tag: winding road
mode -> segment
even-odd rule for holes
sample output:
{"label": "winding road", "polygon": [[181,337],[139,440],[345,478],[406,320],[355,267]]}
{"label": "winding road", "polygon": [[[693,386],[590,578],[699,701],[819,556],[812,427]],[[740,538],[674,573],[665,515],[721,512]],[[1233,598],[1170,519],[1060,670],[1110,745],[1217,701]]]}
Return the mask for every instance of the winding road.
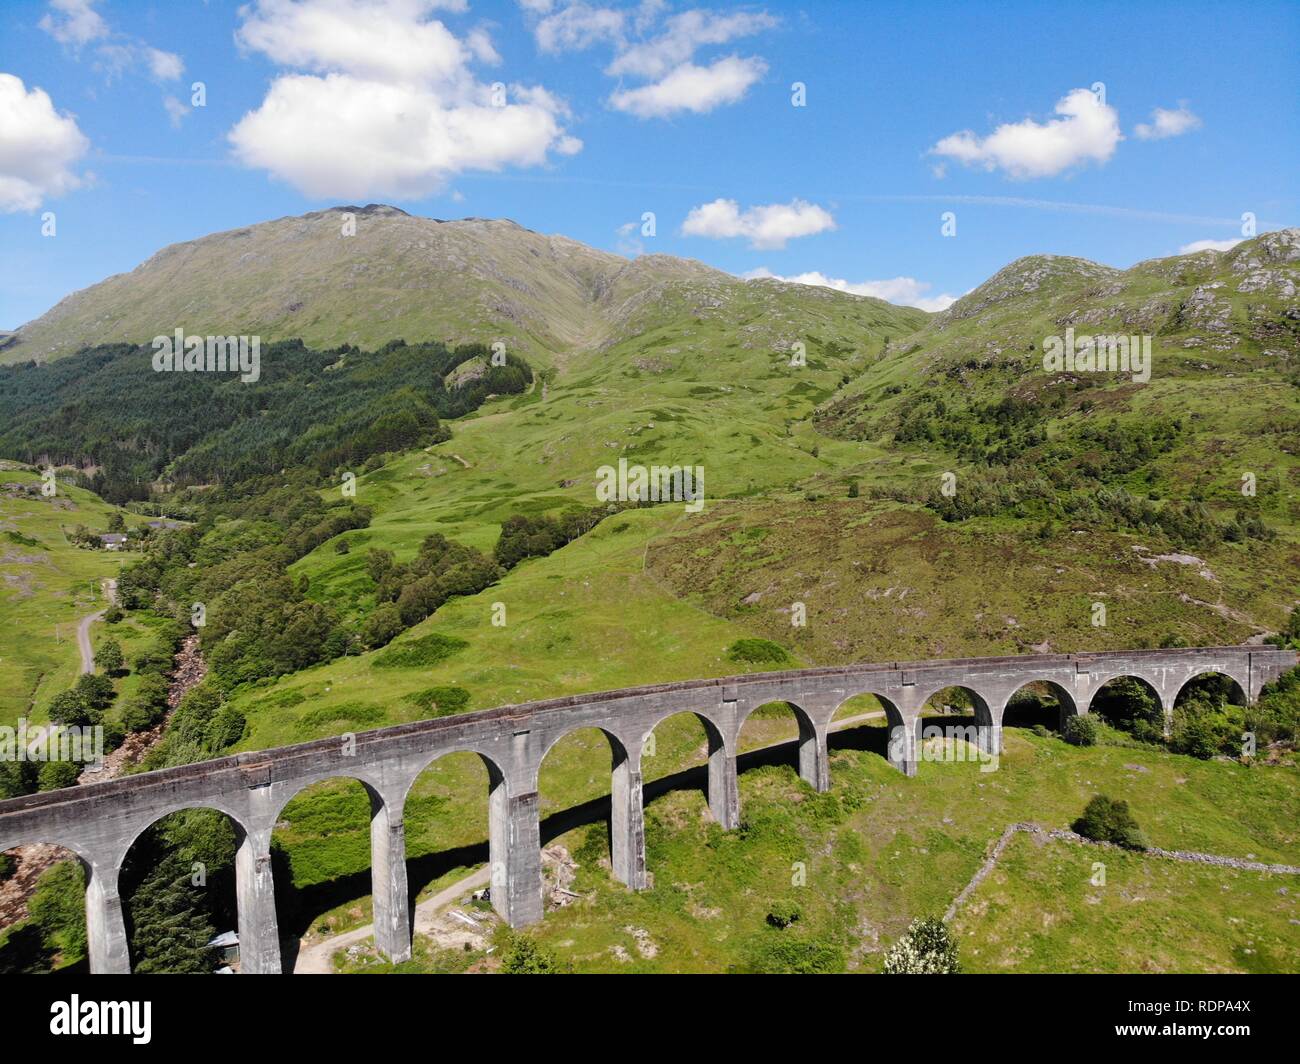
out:
{"label": "winding road", "polygon": [[[81,659],[80,673],[87,674],[94,671],[93,652],[89,636],[90,626],[97,621],[102,619],[107,611],[108,606],[96,612],[83,617],[77,627],[77,641]],[[103,582],[103,589],[109,606],[115,604],[117,580],[109,578]]]}

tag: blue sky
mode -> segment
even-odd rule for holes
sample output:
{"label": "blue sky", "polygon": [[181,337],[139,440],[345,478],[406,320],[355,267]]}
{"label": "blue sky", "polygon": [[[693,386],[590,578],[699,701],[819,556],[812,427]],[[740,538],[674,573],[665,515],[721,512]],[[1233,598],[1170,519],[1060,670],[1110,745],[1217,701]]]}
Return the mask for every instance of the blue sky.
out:
{"label": "blue sky", "polygon": [[[327,205],[387,201],[418,215],[503,217],[613,251],[689,255],[736,274],[766,271],[937,308],[1024,253],[1074,254],[1121,267],[1202,241],[1238,240],[1244,211],[1264,230],[1299,224],[1300,5],[1292,3],[778,3],[735,6],[557,0],[171,0],[5,0],[0,20],[0,324],[10,329],[42,313],[70,292],[135,266],[165,244]],[[956,236],[941,235],[943,212],[956,214]],[[806,85],[806,106],[792,106],[792,83]],[[205,106],[191,106],[195,81],[204,84]],[[45,213],[54,212],[55,237],[41,235]],[[655,214],[655,235],[641,235],[644,213]]]}

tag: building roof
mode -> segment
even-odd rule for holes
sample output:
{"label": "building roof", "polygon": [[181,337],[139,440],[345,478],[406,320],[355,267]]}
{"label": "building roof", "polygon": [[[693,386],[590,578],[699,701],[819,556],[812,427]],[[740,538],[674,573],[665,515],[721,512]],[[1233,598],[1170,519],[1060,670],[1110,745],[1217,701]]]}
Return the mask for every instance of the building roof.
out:
{"label": "building roof", "polygon": [[239,941],[237,933],[232,930],[218,934],[207,943],[208,947],[217,948],[224,948],[238,945]]}

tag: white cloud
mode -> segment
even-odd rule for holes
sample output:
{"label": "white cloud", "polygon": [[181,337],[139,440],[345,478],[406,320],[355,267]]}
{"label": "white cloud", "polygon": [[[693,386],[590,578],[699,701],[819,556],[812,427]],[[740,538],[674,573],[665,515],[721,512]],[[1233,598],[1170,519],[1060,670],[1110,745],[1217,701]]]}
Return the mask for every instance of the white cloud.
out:
{"label": "white cloud", "polygon": [[767,68],[766,63],[758,57],[744,58],[730,56],[716,61],[709,67],[700,67],[688,62],[679,66],[660,81],[640,88],[618,91],[611,95],[609,102],[614,108],[643,118],[668,116],[681,111],[706,113],[720,106],[737,102],[744,97],[749,88],[763,76]]}
{"label": "white cloud", "polygon": [[759,249],[782,249],[789,240],[836,229],[832,215],[821,207],[796,198],[789,203],[754,206],[742,212],[735,200],[720,199],[691,209],[681,228],[683,235],[721,239],[741,237],[749,240],[751,247]]}
{"label": "white cloud", "polygon": [[573,3],[557,12],[551,13],[552,5],[546,0],[544,7],[523,2],[524,9],[545,15],[534,27],[534,34],[539,50],[551,54],[585,50],[601,42],[619,43],[623,41],[628,17],[627,13],[616,9],[595,7],[582,2]]}
{"label": "white cloud", "polygon": [[94,40],[107,36],[109,32],[106,22],[94,9],[95,0],[50,0],[50,11],[42,17],[38,24],[40,28],[55,38],[59,43],[78,48]]}
{"label": "white cloud", "polygon": [[630,75],[651,79],[663,78],[690,61],[700,48],[709,45],[719,45],[772,28],[777,24],[776,19],[764,13],[740,13],[723,15],[704,10],[691,10],[673,16],[666,20],[663,33],[652,39],[624,48],[606,70],[613,76]]}
{"label": "white cloud", "polygon": [[967,129],[941,139],[931,150],[931,154],[949,157],[966,165],[976,165],[988,170],[1001,169],[1013,178],[1024,179],[1052,176],[1089,162],[1104,163],[1111,157],[1122,137],[1117,112],[1087,89],[1079,88],[1071,91],[1056,104],[1054,112],[1062,117],[1041,123],[1031,119],[999,126],[991,135],[981,138]]}
{"label": "white cloud", "polygon": [[642,222],[630,221],[619,226],[615,231],[618,238],[615,247],[618,253],[630,258],[635,258],[645,253],[643,241],[637,236],[642,227]]}
{"label": "white cloud", "polygon": [[612,107],[644,118],[665,117],[681,112],[704,113],[742,99],[752,85],[766,73],[767,64],[761,57],[733,55],[698,64],[694,59],[701,48],[719,46],[776,27],[778,20],[764,12],[717,12],[705,9],[694,9],[665,17],[665,0],[644,0],[635,8],[599,6],[580,0],[519,0],[529,17],[539,50],[551,54],[586,50],[602,43],[611,46],[615,55],[604,71],[611,77],[636,79],[646,84],[619,87],[608,99]]}
{"label": "white cloud", "polygon": [[743,274],[744,280],[768,278],[793,283],[824,287],[855,295],[879,298],[898,305],[912,306],[928,311],[935,312],[947,309],[958,298],[950,295],[924,296],[933,285],[908,277],[898,277],[886,280],[854,282],[829,277],[816,270],[788,277],[775,274],[763,266]]}
{"label": "white cloud", "polygon": [[472,30],[463,40],[430,15],[440,6],[428,0],[260,0],[246,9],[237,38],[243,48],[261,52],[278,63],[307,73],[284,71],[274,78],[260,107],[244,116],[228,134],[237,158],[246,165],[263,169],[315,198],[421,197],[440,190],[459,172],[546,164],[550,153],[573,154],[583,145],[561,127],[567,108],[543,88],[511,85],[501,106],[489,84],[477,81],[470,63],[500,61],[484,29]]}
{"label": "white cloud", "polygon": [[502,63],[502,58],[493,45],[490,34],[484,27],[472,29],[467,35],[465,41],[467,47],[480,62],[491,65],[498,65]]}
{"label": "white cloud", "polygon": [[141,74],[159,82],[179,79],[184,70],[184,63],[179,55],[161,50],[130,40],[114,40],[97,46],[92,68],[104,75],[106,82],[110,84],[125,73]]}
{"label": "white cloud", "polygon": [[48,198],[61,195],[80,186],[83,181],[71,168],[87,151],[89,142],[79,129],[74,118],[57,112],[48,94],[36,87],[27,90],[22,80],[13,75],[0,73],[0,210],[8,213],[37,209]]}
{"label": "white cloud", "polygon": [[184,71],[184,63],[179,55],[154,48],[146,46],[145,53],[151,73],[157,80],[175,80],[180,78]]}
{"label": "white cloud", "polygon": [[140,73],[158,82],[178,80],[184,72],[184,62],[178,54],[156,48],[135,37],[115,32],[95,9],[96,0],[50,0],[50,11],[39,20],[39,27],[80,57],[82,47],[95,41],[91,66],[111,83],[125,72]]}
{"label": "white cloud", "polygon": [[1207,239],[1196,241],[1179,247],[1179,254],[1190,254],[1206,250],[1221,251],[1227,251],[1243,241],[1238,238],[1234,239],[1219,240]]}
{"label": "white cloud", "polygon": [[1139,139],[1148,140],[1164,139],[1181,135],[1202,127],[1202,120],[1187,108],[1185,104],[1180,104],[1177,109],[1167,109],[1158,107],[1153,110],[1150,123],[1140,123],[1133,129]]}
{"label": "white cloud", "polygon": [[169,120],[174,128],[179,128],[183,119],[193,110],[177,97],[169,95],[164,97],[163,106],[168,115]]}
{"label": "white cloud", "polygon": [[339,71],[376,81],[423,84],[451,81],[463,75],[469,55],[467,47],[440,21],[424,21],[436,6],[428,0],[260,0],[247,10],[246,19],[236,32],[236,40],[243,49],[262,53],[281,66],[323,73]]}

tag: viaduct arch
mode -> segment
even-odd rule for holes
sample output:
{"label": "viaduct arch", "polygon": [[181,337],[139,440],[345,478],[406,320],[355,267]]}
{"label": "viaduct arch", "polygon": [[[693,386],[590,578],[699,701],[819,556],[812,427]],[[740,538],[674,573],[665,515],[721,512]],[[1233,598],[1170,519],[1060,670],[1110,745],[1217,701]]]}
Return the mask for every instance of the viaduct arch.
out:
{"label": "viaduct arch", "polygon": [[1000,753],[1003,714],[1012,696],[1028,682],[1046,682],[1069,698],[1069,712],[1087,713],[1096,690],[1115,677],[1136,676],[1153,685],[1168,715],[1183,685],[1207,671],[1229,675],[1252,703],[1265,685],[1296,664],[1298,653],[1262,645],[895,662],[787,671],[662,684],[551,699],[374,730],[349,739],[331,738],[0,801],[0,851],[36,841],[61,845],[76,853],[87,870],[87,931],[92,973],[127,973],[131,967],[117,880],[130,843],[159,818],[180,808],[209,807],[227,814],[237,832],[236,882],[242,969],[252,974],[282,971],[269,846],[273,828],[284,805],[305,786],[334,778],[357,779],[371,796],[373,893],[377,947],[395,962],[411,957],[403,816],[404,801],[418,774],[448,753],[473,752],[483,759],[489,774],[489,844],[493,905],[510,926],[525,926],[543,917],[537,777],[544,753],[568,732],[592,726],[606,733],[611,745],[611,850],[614,877],[636,890],[646,886],[641,760],[644,742],[659,721],[685,711],[702,720],[709,740],[708,791],[710,813],[728,830],[740,823],[735,759],[740,728],[753,709],[773,701],[797,706],[800,777],[820,792],[830,788],[827,734],[836,709],[851,697],[869,693],[879,697],[893,730],[888,759],[907,776],[916,773],[922,707],[930,695],[946,687],[965,687],[977,696],[979,744],[987,753]]}

